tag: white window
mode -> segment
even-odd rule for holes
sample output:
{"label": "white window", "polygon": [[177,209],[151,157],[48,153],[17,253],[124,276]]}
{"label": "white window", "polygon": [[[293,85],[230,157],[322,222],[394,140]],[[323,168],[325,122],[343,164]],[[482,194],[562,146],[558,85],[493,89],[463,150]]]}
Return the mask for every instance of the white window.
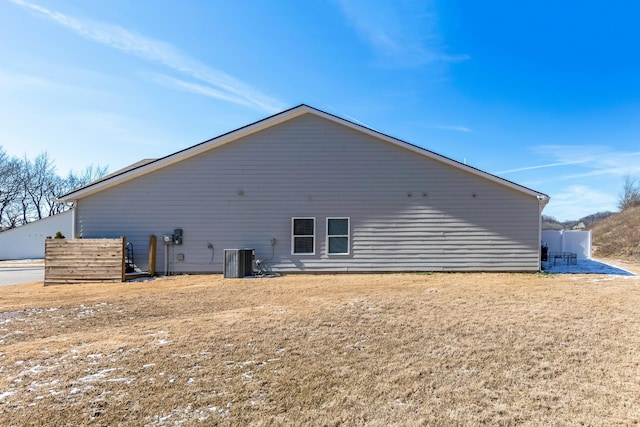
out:
{"label": "white window", "polygon": [[292,218],[292,254],[301,255],[313,255],[315,252],[315,218]]}
{"label": "white window", "polygon": [[327,218],[327,252],[331,255],[348,255],[350,252],[350,233],[349,218]]}

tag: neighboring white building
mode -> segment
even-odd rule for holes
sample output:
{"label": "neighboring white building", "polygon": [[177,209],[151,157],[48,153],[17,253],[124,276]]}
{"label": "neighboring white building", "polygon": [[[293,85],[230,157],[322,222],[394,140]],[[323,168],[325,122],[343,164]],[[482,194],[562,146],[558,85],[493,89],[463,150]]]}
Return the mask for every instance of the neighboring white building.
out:
{"label": "neighboring white building", "polygon": [[72,211],[66,211],[61,213],[11,229],[0,232],[0,260],[35,259],[40,259],[44,258],[44,243],[47,236],[54,237],[59,230],[65,237],[72,237]]}
{"label": "neighboring white building", "polygon": [[[276,272],[417,271],[536,271],[540,269],[541,211],[550,199],[547,195],[306,105],[299,106],[159,159],[119,172],[61,197],[65,202],[74,202],[75,237],[93,238],[126,236],[137,254],[146,254],[150,234],[158,236],[158,271],[169,269],[175,273],[222,272],[224,249],[250,248]],[[137,266],[147,269],[145,255],[134,258]]]}

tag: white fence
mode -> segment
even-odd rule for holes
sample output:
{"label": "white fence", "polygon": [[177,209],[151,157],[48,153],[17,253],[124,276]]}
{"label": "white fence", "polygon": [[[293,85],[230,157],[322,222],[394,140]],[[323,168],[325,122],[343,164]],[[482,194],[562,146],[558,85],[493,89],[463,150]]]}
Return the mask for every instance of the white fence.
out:
{"label": "white fence", "polygon": [[591,231],[555,230],[542,230],[542,239],[543,243],[548,244],[548,252],[571,252],[576,253],[578,259],[591,259],[592,249],[592,244]]}

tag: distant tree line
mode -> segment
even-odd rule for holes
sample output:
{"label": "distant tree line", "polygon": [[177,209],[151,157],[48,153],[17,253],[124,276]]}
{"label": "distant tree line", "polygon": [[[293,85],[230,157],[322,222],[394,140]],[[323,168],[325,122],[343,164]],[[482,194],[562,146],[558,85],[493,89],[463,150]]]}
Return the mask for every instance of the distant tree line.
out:
{"label": "distant tree line", "polygon": [[[590,228],[594,224],[614,214],[614,212],[604,211],[587,216],[574,221],[567,221],[561,222],[550,216],[542,215],[542,228],[559,230],[566,229],[571,229],[580,223],[584,224],[586,228]],[[620,212],[640,205],[640,180],[628,174],[625,176],[625,180],[622,192],[619,194],[617,206]]]}
{"label": "distant tree line", "polygon": [[608,211],[602,211],[581,218],[577,220],[573,220],[561,222],[552,216],[544,215],[542,217],[542,228],[546,230],[555,230],[572,229],[582,223],[586,228],[590,228],[594,224],[615,214],[614,212]]}
{"label": "distant tree line", "polygon": [[72,171],[65,177],[57,175],[55,165],[46,152],[39,155],[34,159],[10,157],[0,145],[0,231],[12,228],[59,213],[69,208],[56,200],[58,197],[104,176],[107,172],[107,167],[89,166],[82,172],[78,174]]}
{"label": "distant tree line", "polygon": [[621,212],[629,208],[636,206],[640,206],[640,184],[639,179],[630,175],[626,175],[623,190],[619,197],[618,202],[618,207]]}

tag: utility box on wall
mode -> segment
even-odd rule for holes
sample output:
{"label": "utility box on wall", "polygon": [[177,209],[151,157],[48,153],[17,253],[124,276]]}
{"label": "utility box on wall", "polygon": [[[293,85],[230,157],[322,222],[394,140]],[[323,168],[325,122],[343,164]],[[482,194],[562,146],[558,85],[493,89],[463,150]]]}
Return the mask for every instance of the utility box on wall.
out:
{"label": "utility box on wall", "polygon": [[224,249],[224,278],[241,278],[253,275],[252,264],[253,263],[254,249]]}

